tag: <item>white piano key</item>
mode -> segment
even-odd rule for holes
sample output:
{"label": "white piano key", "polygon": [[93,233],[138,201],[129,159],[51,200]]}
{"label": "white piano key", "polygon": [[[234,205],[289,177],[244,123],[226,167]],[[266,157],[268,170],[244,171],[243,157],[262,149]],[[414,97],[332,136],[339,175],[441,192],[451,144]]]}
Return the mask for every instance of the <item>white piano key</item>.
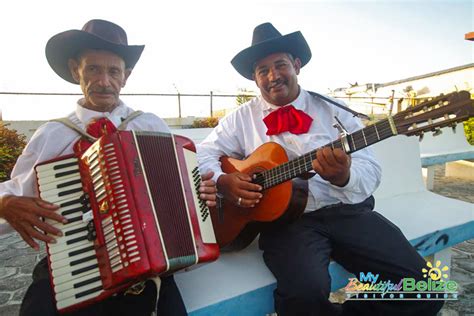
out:
{"label": "white piano key", "polygon": [[81,182],[76,184],[72,185],[62,188],[57,188],[44,191],[41,192],[41,196],[45,198],[54,197],[69,196],[77,192],[65,193],[72,190],[81,189],[81,193],[82,191],[82,186]]}
{"label": "white piano key", "polygon": [[[98,263],[97,258],[93,260],[89,261],[76,265],[72,267],[68,266],[69,267],[63,267],[58,269],[52,270],[52,274],[53,278],[56,278],[63,275],[68,275],[72,278],[74,278],[76,274],[77,274],[81,274],[76,271],[80,271],[81,269],[90,267],[97,264]],[[92,268],[91,270],[98,269],[96,268]],[[72,272],[76,272],[77,273],[75,274]]]}
{"label": "white piano key", "polygon": [[43,171],[51,169],[57,166],[63,165],[75,162],[77,163],[78,159],[73,157],[67,159],[53,162],[46,164],[41,165],[36,167],[36,170],[39,171]]}
{"label": "white piano key", "polygon": [[[49,248],[48,250],[50,254],[51,255],[64,251],[65,251],[64,247],[56,246],[59,244],[49,244],[48,247]],[[83,240],[72,245],[68,245],[67,247],[76,246],[78,247],[93,244],[93,242],[88,240]],[[61,245],[63,245],[62,243]]]}
{"label": "white piano key", "polygon": [[81,302],[83,302],[98,296],[104,291],[102,290],[95,292],[79,298],[72,297],[67,299],[62,300],[58,301],[57,299],[57,305],[56,305],[58,310],[63,309],[72,305],[77,304]]}
{"label": "white piano key", "polygon": [[89,290],[97,287],[102,286],[102,282],[103,281],[99,280],[92,283],[83,286],[79,288],[74,288],[58,293],[56,293],[56,300],[60,301],[73,297],[77,294],[83,291]]}
{"label": "white piano key", "polygon": [[[50,261],[53,262],[59,261],[64,259],[67,258],[75,257],[76,253],[80,252],[80,253],[76,255],[80,255],[84,253],[90,254],[95,253],[94,247],[92,242],[91,241],[89,245],[84,245],[72,247],[68,247],[64,249],[63,250],[49,256]],[[91,248],[93,249],[88,249]]]}
{"label": "white piano key", "polygon": [[42,171],[38,171],[38,168],[37,170],[37,174],[39,178],[44,178],[57,175],[58,177],[63,174],[67,172],[68,173],[74,171],[75,171],[79,172],[79,168],[78,165],[74,165],[76,166],[70,166],[65,168],[59,169],[51,169]]}
{"label": "white piano key", "polygon": [[98,270],[89,274],[81,276],[81,277],[69,280],[60,284],[54,285],[54,291],[55,293],[59,293],[64,292],[70,289],[74,288],[74,285],[84,281],[87,281],[95,278],[100,277],[100,271]]}
{"label": "white piano key", "polygon": [[39,178],[38,181],[38,182],[40,189],[41,190],[43,186],[52,183],[63,182],[72,180],[76,179],[80,179],[80,173],[78,172],[74,174],[70,174],[62,177],[51,176],[43,178]]}
{"label": "white piano key", "polygon": [[93,256],[96,256],[95,249],[91,251],[82,253],[72,257],[68,256],[59,260],[55,259],[54,261],[50,256],[51,266],[52,269],[56,269],[67,266],[71,266],[74,261],[86,258]]}

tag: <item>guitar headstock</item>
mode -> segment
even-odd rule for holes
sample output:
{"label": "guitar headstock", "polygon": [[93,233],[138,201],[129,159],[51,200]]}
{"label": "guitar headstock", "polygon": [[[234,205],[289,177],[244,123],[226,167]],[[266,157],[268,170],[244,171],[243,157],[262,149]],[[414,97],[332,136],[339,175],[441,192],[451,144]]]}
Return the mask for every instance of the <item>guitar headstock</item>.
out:
{"label": "guitar headstock", "polygon": [[436,133],[443,127],[449,126],[454,127],[458,123],[466,120],[474,116],[474,100],[471,100],[469,91],[452,92],[446,95],[442,95],[416,105],[394,115],[393,119],[398,133],[409,136],[416,135],[422,136],[424,132],[430,131]]}

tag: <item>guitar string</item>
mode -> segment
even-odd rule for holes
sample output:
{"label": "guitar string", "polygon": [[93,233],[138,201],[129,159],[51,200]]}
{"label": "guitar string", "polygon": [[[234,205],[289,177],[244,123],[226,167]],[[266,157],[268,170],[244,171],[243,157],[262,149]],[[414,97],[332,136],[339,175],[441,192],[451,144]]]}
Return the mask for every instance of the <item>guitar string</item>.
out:
{"label": "guitar string", "polygon": [[[282,182],[282,180],[288,180],[287,177],[291,178],[308,170],[312,169],[312,164],[311,164],[313,157],[308,161],[306,156],[314,156],[316,151],[312,151],[296,159],[274,168],[275,169],[270,169],[268,173],[270,176],[265,178],[267,183],[271,186]],[[369,144],[371,144],[375,141],[383,139],[382,137],[373,137],[369,135],[371,137],[366,137],[367,145],[364,143],[358,144],[359,140],[357,139],[354,140],[356,150],[361,147],[365,147]],[[336,141],[323,147],[342,147],[341,141]],[[386,135],[387,129],[380,129],[379,132],[386,138],[385,136],[389,136],[392,134]],[[359,130],[350,135],[356,137],[359,131],[361,135],[361,130]],[[282,170],[283,168],[283,172],[277,172]]]}
{"label": "guitar string", "polygon": [[[255,182],[267,188],[283,182],[312,169],[312,156],[315,156],[317,150],[326,147],[343,148],[340,139],[333,142],[303,155],[298,158],[294,159],[276,167],[263,172],[261,176]],[[393,135],[392,130],[388,121],[383,121],[357,131],[347,136],[352,140],[352,147],[356,148],[350,152],[353,152],[391,136]],[[373,132],[369,132],[372,126],[374,127]],[[310,160],[306,161],[309,155]]]}

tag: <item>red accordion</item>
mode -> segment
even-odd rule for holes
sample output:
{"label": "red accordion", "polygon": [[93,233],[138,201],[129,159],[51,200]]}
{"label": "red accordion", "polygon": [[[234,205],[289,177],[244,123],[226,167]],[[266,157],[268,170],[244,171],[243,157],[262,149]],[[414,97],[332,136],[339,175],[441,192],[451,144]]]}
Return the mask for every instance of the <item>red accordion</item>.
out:
{"label": "red accordion", "polygon": [[196,264],[216,260],[219,253],[208,208],[204,202],[198,199],[198,189],[201,180],[196,161],[194,143],[185,137],[162,133],[122,131],[103,136],[78,158],[72,155],[41,163],[35,167],[41,199],[60,205],[58,212],[69,219],[67,225],[46,219],[51,224],[61,229],[64,234],[55,244],[46,244],[52,284],[58,311],[63,312],[72,311],[103,299],[145,279],[176,271]]}

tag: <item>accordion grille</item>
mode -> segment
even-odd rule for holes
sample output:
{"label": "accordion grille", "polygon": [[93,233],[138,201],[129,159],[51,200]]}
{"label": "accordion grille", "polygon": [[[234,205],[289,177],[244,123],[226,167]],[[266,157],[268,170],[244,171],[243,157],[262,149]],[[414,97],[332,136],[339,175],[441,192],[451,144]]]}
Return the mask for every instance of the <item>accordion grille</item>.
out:
{"label": "accordion grille", "polygon": [[165,245],[168,257],[172,264],[183,265],[189,264],[188,261],[195,261],[194,243],[192,237],[192,233],[188,218],[188,211],[183,193],[182,182],[179,176],[179,167],[174,147],[173,138],[169,135],[164,135],[157,140],[156,134],[152,135],[148,135],[145,133],[136,133],[137,144],[141,153],[144,170],[151,191],[150,193],[160,228],[162,233],[163,243]]}

